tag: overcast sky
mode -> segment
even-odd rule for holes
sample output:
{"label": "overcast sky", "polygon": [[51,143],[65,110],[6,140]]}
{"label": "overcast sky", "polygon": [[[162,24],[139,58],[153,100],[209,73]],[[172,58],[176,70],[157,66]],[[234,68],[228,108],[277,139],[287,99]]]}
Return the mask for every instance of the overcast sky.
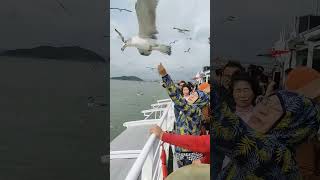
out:
{"label": "overcast sky", "polygon": [[[298,15],[305,15],[315,12],[315,0],[240,0],[242,1],[234,0],[215,0],[213,6],[214,7],[212,11],[214,20],[213,30],[214,36],[214,50],[213,54],[215,57],[220,56],[229,57],[244,62],[263,63],[270,62],[270,59],[256,57],[256,54],[266,52],[272,47],[273,43],[279,40],[281,30],[284,26],[288,26],[293,23],[294,17]],[[237,20],[232,22],[222,23],[224,19],[229,16],[233,16],[237,17]]]}
{"label": "overcast sky", "polygon": [[[178,40],[178,43],[172,45],[172,55],[168,56],[155,51],[149,56],[141,56],[136,48],[129,47],[122,53],[120,49],[123,44],[113,29],[116,28],[124,35],[126,39],[138,34],[138,23],[134,8],[135,0],[111,0],[110,7],[125,8],[133,11],[132,13],[128,12],[120,12],[117,10],[111,10],[110,15],[110,32],[111,36],[110,41],[110,61],[111,65],[110,68],[111,76],[134,75],[144,79],[159,79],[158,71],[152,71],[145,67],[156,67],[161,61],[175,80],[182,79],[189,80],[206,65],[210,65],[210,46],[207,39],[210,35],[210,0],[160,0],[157,9],[156,24],[159,32],[158,37],[158,41],[168,45],[171,41]],[[184,35],[171,28],[176,27],[189,29],[192,31]],[[189,48],[191,48],[190,53],[184,53]],[[189,36],[193,40],[187,40]]]}
{"label": "overcast sky", "polygon": [[[107,56],[107,38],[105,38],[107,28],[106,7],[107,1],[99,0],[1,0],[0,11],[0,20],[1,24],[0,29],[0,49],[30,48],[41,45],[66,46],[78,46],[89,49],[105,57]],[[58,3],[62,1],[62,6]]]}

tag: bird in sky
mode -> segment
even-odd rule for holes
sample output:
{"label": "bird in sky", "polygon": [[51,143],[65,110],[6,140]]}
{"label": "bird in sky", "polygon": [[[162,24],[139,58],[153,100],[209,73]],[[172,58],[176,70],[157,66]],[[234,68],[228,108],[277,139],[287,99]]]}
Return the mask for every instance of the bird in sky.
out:
{"label": "bird in sky", "polygon": [[123,51],[124,51],[126,47],[136,47],[141,55],[145,56],[149,56],[152,52],[154,50],[159,51],[164,54],[169,55],[171,55],[171,46],[168,45],[158,44],[156,34],[158,34],[158,32],[156,26],[156,9],[158,2],[158,0],[137,0],[136,4],[135,5],[136,13],[138,20],[139,27],[139,31],[138,35],[128,39],[129,40],[125,40],[122,34],[117,30],[116,31],[119,35],[124,43],[121,49]]}

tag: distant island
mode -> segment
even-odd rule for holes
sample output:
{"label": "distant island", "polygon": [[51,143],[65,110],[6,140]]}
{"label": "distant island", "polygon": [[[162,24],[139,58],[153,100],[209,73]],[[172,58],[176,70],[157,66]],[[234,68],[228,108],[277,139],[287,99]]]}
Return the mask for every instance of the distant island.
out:
{"label": "distant island", "polygon": [[120,77],[111,77],[111,79],[119,80],[123,80],[136,81],[143,81],[143,80],[135,76],[122,76]]}
{"label": "distant island", "polygon": [[11,56],[16,57],[37,58],[53,59],[58,60],[68,60],[83,61],[90,62],[88,61],[93,61],[106,62],[106,60],[101,56],[94,52],[90,50],[86,49],[76,46],[61,47],[43,46],[39,46],[34,48],[28,49],[23,49],[7,50],[0,53],[0,56]]}

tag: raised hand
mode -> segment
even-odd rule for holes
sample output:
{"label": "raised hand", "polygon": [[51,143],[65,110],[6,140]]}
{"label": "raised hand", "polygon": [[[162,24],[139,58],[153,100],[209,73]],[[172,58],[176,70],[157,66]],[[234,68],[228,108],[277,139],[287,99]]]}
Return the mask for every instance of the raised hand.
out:
{"label": "raised hand", "polygon": [[163,134],[164,133],[160,127],[156,125],[157,126],[155,126],[151,128],[150,129],[150,133],[151,133],[155,134],[158,139],[161,139]]}
{"label": "raised hand", "polygon": [[162,77],[166,75],[167,75],[167,74],[166,70],[162,64],[161,62],[158,66],[158,71],[159,75],[163,76]]}

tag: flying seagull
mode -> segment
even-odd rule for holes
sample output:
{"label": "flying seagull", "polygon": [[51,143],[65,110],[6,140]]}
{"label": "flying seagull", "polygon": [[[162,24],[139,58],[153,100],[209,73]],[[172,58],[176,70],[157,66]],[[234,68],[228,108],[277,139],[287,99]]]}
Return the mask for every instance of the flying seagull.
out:
{"label": "flying seagull", "polygon": [[112,10],[119,10],[120,12],[124,11],[131,12],[133,11],[127,9],[121,8],[109,8]]}
{"label": "flying seagull", "polygon": [[188,38],[186,39],[188,40],[192,40],[192,38],[190,37]]}
{"label": "flying seagull", "polygon": [[188,52],[189,53],[191,49],[192,48],[187,48],[189,49],[184,51],[186,54]]}
{"label": "flying seagull", "polygon": [[63,4],[63,2],[62,4],[59,0],[55,0],[59,5],[65,12],[66,14],[71,15],[71,14],[68,10]]}
{"label": "flying seagull", "polygon": [[169,45],[174,44],[177,42],[178,42],[178,40],[174,40],[174,41],[169,43]]}
{"label": "flying seagull", "polygon": [[173,27],[173,29],[178,30],[179,33],[181,33],[185,34],[185,32],[190,32],[190,30],[186,29],[184,29]]}
{"label": "flying seagull", "polygon": [[120,50],[124,51],[126,47],[136,47],[141,55],[145,56],[149,56],[153,50],[155,50],[159,51],[164,54],[171,55],[171,46],[160,44],[157,43],[157,39],[156,34],[158,34],[158,32],[156,28],[156,9],[158,2],[158,0],[137,0],[136,4],[135,5],[136,13],[139,25],[139,31],[138,35],[131,38],[127,40],[125,40],[121,34],[122,33],[117,32],[121,37],[124,44]]}

